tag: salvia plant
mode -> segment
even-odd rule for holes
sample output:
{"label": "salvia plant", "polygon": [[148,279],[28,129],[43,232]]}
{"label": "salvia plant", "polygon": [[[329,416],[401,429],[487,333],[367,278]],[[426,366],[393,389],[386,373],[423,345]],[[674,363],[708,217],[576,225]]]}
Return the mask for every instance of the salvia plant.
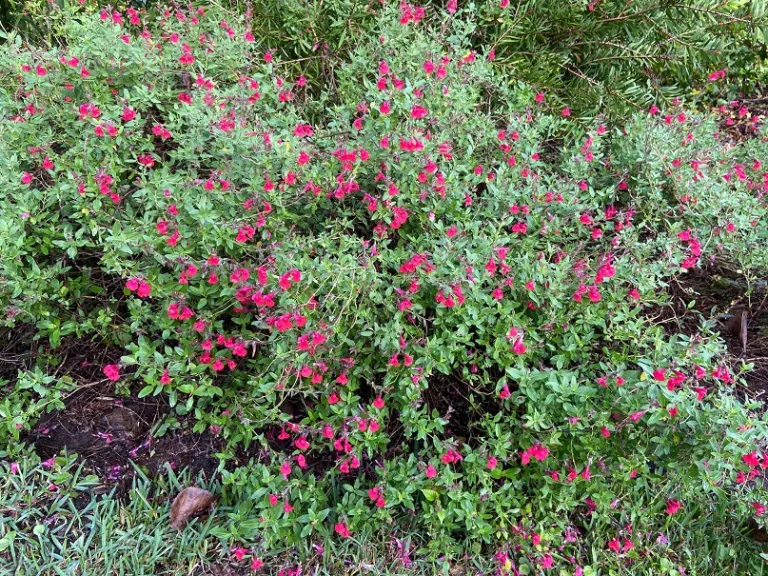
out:
{"label": "salvia plant", "polygon": [[[222,506],[213,534],[256,567],[310,541],[313,553],[327,558],[366,538],[380,542],[403,571],[418,559],[486,558],[491,571],[507,574],[684,574],[692,566],[750,569],[763,561],[737,531],[748,524],[765,527],[766,425],[762,405],[737,392],[745,366],[730,357],[709,323],[693,334],[672,334],[653,319],[668,297],[665,286],[715,262],[740,272],[751,287],[768,266],[766,147],[749,106],[729,103],[755,134],[739,144],[730,140],[716,117],[694,113],[680,100],[628,116],[620,123],[578,118],[545,91],[510,78],[470,42],[474,25],[441,8],[402,4],[383,7],[374,32],[358,39],[346,65],[335,70],[320,117],[304,76],[295,76],[252,31],[258,14],[240,16],[212,7],[167,6],[151,18],[133,8],[85,13],[76,3],[53,13],[57,44],[32,47],[9,33],[0,53],[0,306],[5,330],[34,327],[34,342],[55,349],[65,340],[94,341],[123,352],[120,360],[98,368],[120,390],[167,397],[173,415],[225,440],[220,467]],[[8,458],[22,453],[16,442],[44,410],[61,407],[65,391],[79,384],[58,374],[23,373],[5,382],[8,394],[1,405]],[[694,560],[690,545],[715,538],[719,553]],[[433,11],[443,20],[440,34],[423,24]]]}

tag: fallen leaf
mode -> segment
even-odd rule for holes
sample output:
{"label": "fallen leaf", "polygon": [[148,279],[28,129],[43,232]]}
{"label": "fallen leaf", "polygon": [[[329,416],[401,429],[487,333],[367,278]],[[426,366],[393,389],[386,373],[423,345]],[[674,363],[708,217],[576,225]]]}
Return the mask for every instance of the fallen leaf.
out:
{"label": "fallen leaf", "polygon": [[747,326],[748,314],[746,310],[742,314],[741,319],[740,334],[740,338],[744,352],[746,352],[747,342]]}
{"label": "fallen leaf", "polygon": [[170,515],[171,526],[178,529],[182,528],[190,518],[197,516],[208,510],[216,498],[211,493],[206,490],[192,486],[186,488],[179,493],[172,503]]}
{"label": "fallen leaf", "polygon": [[747,324],[749,316],[749,312],[745,309],[742,309],[735,312],[733,316],[729,320],[726,325],[726,329],[732,334],[739,337],[743,350],[746,351],[747,343]]}

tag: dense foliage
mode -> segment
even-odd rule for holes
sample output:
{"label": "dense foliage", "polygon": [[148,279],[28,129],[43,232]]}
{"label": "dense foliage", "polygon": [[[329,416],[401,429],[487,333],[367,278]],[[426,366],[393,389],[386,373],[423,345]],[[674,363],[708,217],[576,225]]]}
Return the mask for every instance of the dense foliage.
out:
{"label": "dense foliage", "polygon": [[[473,2],[435,0],[415,3],[408,9],[436,30],[445,30],[447,20],[460,19],[465,23],[465,40],[468,46],[493,60],[506,77],[522,80],[568,104],[581,117],[605,110],[619,117],[655,102],[670,102],[680,94],[705,91],[704,102],[711,102],[712,96],[739,97],[764,87],[768,14],[764,0],[695,0],[673,1],[643,0],[628,2],[621,0],[480,0]],[[387,4],[378,0],[315,0],[296,2],[278,0],[230,1],[222,4],[234,13],[247,15],[251,32],[279,57],[285,70],[306,77],[313,97],[312,118],[323,115],[324,101],[317,96],[335,92],[335,71],[346,64],[360,37],[372,34]],[[58,4],[40,0],[0,0],[0,21],[7,30],[17,28],[27,38],[56,42],[57,31],[49,15],[58,13]],[[146,9],[153,18],[160,10],[143,0],[130,0],[122,2],[81,2],[84,10],[115,9]],[[717,82],[706,83],[712,73]]]}
{"label": "dense foliage", "polygon": [[[735,531],[750,519],[764,526],[766,424],[761,403],[739,400],[733,389],[743,366],[726,361],[721,343],[705,325],[700,334],[667,334],[650,311],[665,300],[665,284],[715,260],[742,272],[749,283],[768,268],[766,144],[759,137],[731,143],[714,117],[693,113],[679,100],[660,110],[655,104],[617,124],[571,117],[570,108],[533,85],[511,80],[487,53],[473,47],[475,25],[448,5],[446,10],[406,5],[381,7],[375,29],[363,38],[320,96],[250,32],[259,19],[207,9],[168,8],[149,19],[134,10],[84,14],[75,6],[55,15],[57,46],[30,49],[11,33],[0,53],[0,304],[6,330],[34,327],[35,345],[56,350],[65,340],[96,341],[123,354],[119,361],[98,367],[119,391],[168,397],[174,417],[226,439],[220,470],[222,506],[211,533],[251,559],[284,562],[286,546],[302,550],[292,563],[347,553],[350,540],[380,542],[406,570],[417,560],[476,558],[504,573],[688,573],[754,569],[763,561]],[[26,454],[19,441],[43,411],[62,406],[68,392],[85,383],[41,368],[9,378],[0,408],[7,465]],[[738,101],[733,108],[757,132],[759,119]],[[715,540],[710,557],[696,557],[691,545]],[[442,34],[425,23],[439,18]],[[245,452],[248,465],[234,463]]]}

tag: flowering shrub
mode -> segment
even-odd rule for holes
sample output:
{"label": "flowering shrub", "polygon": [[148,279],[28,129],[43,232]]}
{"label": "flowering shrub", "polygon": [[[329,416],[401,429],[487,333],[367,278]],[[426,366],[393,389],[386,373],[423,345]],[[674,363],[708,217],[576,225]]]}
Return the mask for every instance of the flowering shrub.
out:
{"label": "flowering shrub", "polygon": [[[336,74],[336,95],[321,119],[309,120],[304,78],[284,76],[279,60],[249,32],[248,23],[210,9],[167,9],[153,22],[132,10],[82,16],[75,7],[58,24],[64,48],[28,49],[11,36],[0,54],[1,101],[0,298],[5,328],[35,327],[35,338],[57,347],[63,338],[96,339],[125,351],[119,362],[100,366],[104,378],[144,396],[165,395],[177,417],[193,417],[197,433],[208,429],[228,441],[221,468],[223,502],[234,507],[214,533],[256,560],[310,538],[321,550],[366,535],[396,542],[398,561],[408,568],[412,557],[483,555],[504,572],[523,574],[549,569],[584,575],[606,569],[681,574],[687,563],[680,546],[698,534],[725,532],[753,517],[763,526],[766,427],[760,403],[739,401],[732,390],[742,367],[726,361],[720,341],[704,326],[701,335],[667,334],[645,312],[665,300],[664,284],[714,260],[739,269],[751,280],[767,266],[765,142],[728,143],[713,119],[692,114],[682,105],[641,113],[618,126],[574,120],[567,108],[552,109],[545,94],[504,78],[487,59],[466,47],[470,28],[457,19],[442,41],[419,25],[424,9],[403,4],[386,9],[375,38],[362,39],[348,65]],[[2,409],[16,431],[34,424],[28,393],[16,393]],[[236,454],[247,454],[248,466],[235,466]],[[25,375],[19,382],[41,382],[42,376]]]}

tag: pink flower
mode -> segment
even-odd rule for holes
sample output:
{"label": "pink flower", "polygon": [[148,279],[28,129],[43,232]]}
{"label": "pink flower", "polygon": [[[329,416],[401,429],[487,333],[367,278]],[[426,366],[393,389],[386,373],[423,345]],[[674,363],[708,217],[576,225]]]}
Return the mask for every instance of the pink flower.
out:
{"label": "pink flower", "polygon": [[244,557],[247,553],[247,549],[240,547],[236,547],[232,549],[232,553],[236,560],[238,561],[242,561]]}
{"label": "pink flower", "polygon": [[634,421],[634,422],[638,422],[642,417],[645,413],[645,411],[639,411],[630,415],[630,419]]}
{"label": "pink flower", "polygon": [[103,372],[109,380],[113,381],[118,381],[120,378],[119,367],[116,365],[110,364],[112,365],[107,365],[103,368]]}
{"label": "pink flower", "polygon": [[488,456],[487,463],[487,467],[489,470],[493,470],[497,467],[498,461],[494,456]]}
{"label": "pink flower", "polygon": [[374,400],[373,404],[374,408],[379,409],[383,409],[385,405],[385,403],[381,396],[379,396]]}
{"label": "pink flower", "polygon": [[665,513],[668,515],[673,515],[681,509],[682,505],[680,501],[671,499],[667,500]]}
{"label": "pink flower", "polygon": [[522,453],[521,460],[524,465],[530,462],[531,457],[538,461],[543,461],[547,458],[549,453],[549,449],[539,443],[536,443]]}
{"label": "pink flower", "polygon": [[746,464],[752,468],[758,467],[759,463],[759,459],[756,451],[742,456],[742,461]]}
{"label": "pink flower", "polygon": [[262,568],[264,564],[262,560],[255,556],[252,559],[251,566],[251,570],[254,571],[260,570]]}
{"label": "pink flower", "polygon": [[431,479],[436,477],[437,473],[437,471],[435,467],[430,464],[429,464],[426,469],[426,470],[425,474],[427,478]]}
{"label": "pink flower", "polygon": [[334,525],[335,532],[343,538],[350,538],[351,534],[345,522],[340,522]]}
{"label": "pink flower", "polygon": [[151,286],[147,281],[141,280],[138,286],[137,295],[142,298],[149,297],[151,294]]}

